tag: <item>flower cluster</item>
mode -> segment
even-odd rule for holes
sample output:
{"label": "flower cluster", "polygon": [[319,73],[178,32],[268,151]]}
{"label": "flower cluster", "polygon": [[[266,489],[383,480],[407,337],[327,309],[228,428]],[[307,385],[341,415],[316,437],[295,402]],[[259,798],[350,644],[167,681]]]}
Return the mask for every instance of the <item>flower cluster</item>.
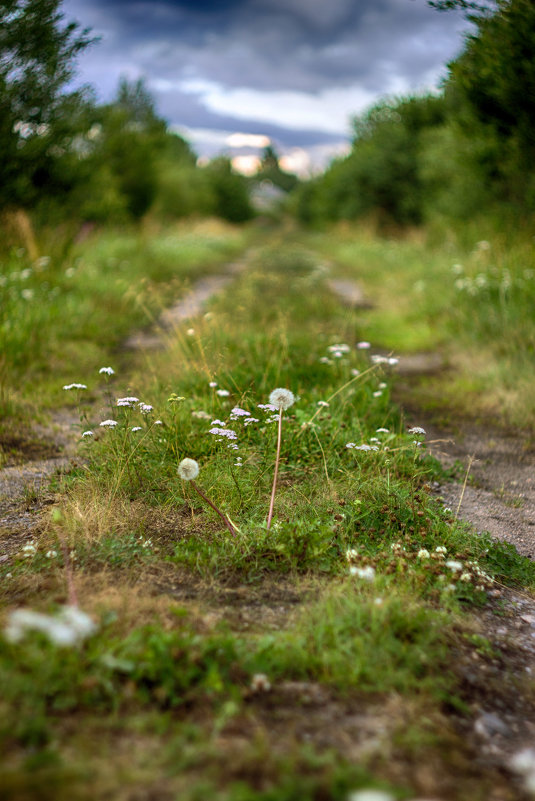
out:
{"label": "flower cluster", "polygon": [[98,627],[88,615],[75,606],[64,606],[55,617],[27,609],[16,609],[9,614],[7,624],[4,630],[4,635],[8,642],[17,643],[22,640],[29,631],[41,632],[55,645],[62,647],[72,647],[78,644],[96,632]]}

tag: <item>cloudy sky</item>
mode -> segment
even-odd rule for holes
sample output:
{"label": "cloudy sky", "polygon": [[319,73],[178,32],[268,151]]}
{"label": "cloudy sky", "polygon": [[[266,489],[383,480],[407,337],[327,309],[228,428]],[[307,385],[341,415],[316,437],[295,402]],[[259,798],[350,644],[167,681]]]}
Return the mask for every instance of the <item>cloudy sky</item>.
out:
{"label": "cloudy sky", "polygon": [[[351,117],[381,97],[436,88],[446,72],[445,66],[461,49],[468,24],[459,13],[439,13],[428,7],[426,0],[64,0],[62,7],[66,20],[76,20],[102,38],[79,58],[78,82],[91,83],[101,101],[112,99],[121,75],[133,80],[142,76],[154,97],[158,112],[190,141],[197,154],[209,156],[219,152],[248,154],[271,140],[278,152],[287,156],[287,166],[299,169],[324,163],[327,158],[347,147],[351,133]],[[240,132],[251,138],[228,138]]]}

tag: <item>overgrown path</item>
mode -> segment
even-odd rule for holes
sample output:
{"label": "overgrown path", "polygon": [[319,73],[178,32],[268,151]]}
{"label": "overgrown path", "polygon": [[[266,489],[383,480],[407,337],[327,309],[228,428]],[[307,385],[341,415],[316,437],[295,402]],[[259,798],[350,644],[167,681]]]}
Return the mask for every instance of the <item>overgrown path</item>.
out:
{"label": "overgrown path", "polygon": [[[114,537],[101,534],[76,553],[80,567],[74,568],[82,606],[119,615],[119,632],[124,640],[140,621],[159,621],[164,636],[177,634],[176,614],[183,616],[194,631],[190,639],[162,646],[152,633],[153,653],[145,652],[137,675],[136,650],[124,654],[113,640],[82,677],[81,693],[100,691],[100,669],[117,689],[123,706],[149,700],[150,714],[107,725],[89,717],[83,703],[62,719],[55,730],[63,754],[72,734],[74,776],[89,765],[97,780],[87,789],[93,799],[197,798],[208,792],[229,801],[348,798],[349,790],[385,787],[385,799],[437,798],[437,801],[520,801],[528,798],[510,758],[531,744],[533,699],[529,683],[535,654],[535,603],[529,592],[496,583],[469,617],[453,625],[449,619],[448,668],[455,674],[455,691],[445,690],[443,703],[431,703],[427,690],[406,689],[439,682],[439,673],[426,674],[426,660],[441,659],[435,654],[433,633],[440,624],[423,622],[413,591],[429,581],[418,563],[440,540],[433,540],[428,496],[439,496],[469,521],[469,493],[480,491],[458,469],[454,483],[401,485],[392,493],[386,450],[379,471],[385,467],[388,483],[373,484],[373,469],[363,474],[356,497],[352,477],[361,462],[347,463],[344,433],[355,416],[363,420],[374,402],[381,403],[382,375],[371,386],[356,416],[345,400],[337,413],[333,400],[339,394],[347,345],[337,338],[333,345],[334,331],[348,335],[358,314],[361,295],[352,291],[346,311],[328,294],[323,275],[309,254],[290,256],[282,249],[258,260],[257,254],[194,287],[189,298],[179,301],[152,330],[130,337],[123,356],[121,386],[127,387],[129,367],[139,380],[139,367],[165,344],[172,360],[199,362],[203,372],[189,381],[205,405],[196,400],[190,415],[209,422],[225,404],[234,373],[208,364],[202,337],[247,377],[262,357],[269,380],[284,374],[290,328],[275,308],[271,323],[278,333],[271,336],[267,322],[250,348],[251,362],[245,360],[246,343],[220,340],[221,331],[231,332],[248,302],[259,303],[258,318],[293,284],[292,314],[300,297],[313,305],[326,332],[321,350],[301,366],[301,376],[315,371],[322,395],[312,395],[307,412],[287,422],[297,447],[312,433],[295,464],[282,471],[279,519],[270,542],[257,521],[236,545],[219,537],[205,510],[186,492],[187,502],[145,506],[139,500],[146,480],[133,473],[122,507],[112,507],[121,499],[112,496],[98,514],[112,513],[109,525],[114,527]],[[50,517],[42,507],[55,503],[72,526],[87,530],[108,524],[91,516],[98,496],[76,497],[71,507],[62,506],[64,488],[47,482],[60,466],[83,476],[83,465],[73,449],[71,413],[59,413],[54,433],[40,432],[39,440],[53,451],[48,458],[4,468],[1,474],[3,562],[20,564],[20,549],[50,540]],[[486,441],[484,455],[465,432],[468,449],[450,451],[444,465],[473,454],[480,459],[470,473],[512,514],[531,515],[530,454],[525,454],[521,486],[508,473],[481,470],[503,440]],[[356,596],[338,569],[330,576],[324,565],[329,554],[336,549],[347,569],[345,548],[362,558],[365,570],[397,576],[399,584],[415,572],[410,594],[398,597],[396,584],[357,585]],[[9,603],[21,604],[44,596],[57,601],[65,600],[61,571],[40,570],[21,575]],[[216,476],[226,482],[222,502],[251,503],[263,473],[249,485],[228,478],[231,465]],[[21,744],[11,748],[14,764],[21,769],[9,774],[10,799],[32,796]],[[445,449],[451,433],[433,429],[418,410],[405,411],[405,425],[425,426],[430,449]],[[202,683],[203,701],[187,686],[179,691],[191,696],[175,710],[173,691],[182,674]],[[61,767],[55,775],[54,800],[70,797],[71,788],[79,785]],[[414,454],[398,468],[402,477],[419,463],[418,453],[400,435],[393,452]],[[384,492],[372,523],[357,515],[366,491],[369,498]],[[228,676],[225,672],[225,653],[260,643],[258,654],[234,660]],[[294,643],[312,642],[324,622],[327,626],[314,663],[304,644],[294,649]],[[360,662],[359,637],[367,637],[359,680],[345,684],[352,663]],[[455,536],[447,547],[454,557],[457,546],[469,565],[471,534],[456,545]],[[169,493],[159,457],[154,499]],[[444,596],[437,581],[425,614],[434,614]],[[347,296],[348,284],[331,275],[330,291]],[[322,490],[309,483],[305,495],[298,490],[320,467]],[[528,552],[530,546],[522,525],[518,524],[515,543]],[[225,622],[238,646],[219,639],[218,627]],[[348,517],[359,531],[352,542],[342,530]],[[374,411],[372,431],[388,431],[377,423],[391,412]],[[390,518],[393,529],[380,533],[374,545],[375,526]],[[261,464],[262,450],[251,450],[248,462],[254,468]],[[211,707],[210,699],[230,687],[222,705]],[[252,392],[237,397],[242,405],[253,409]],[[176,423],[177,438],[191,423],[185,417]],[[45,736],[38,726],[19,743]],[[390,553],[381,546],[380,536],[393,536]],[[420,535],[423,539],[407,557],[402,554]],[[191,449],[200,436],[178,440]],[[309,511],[302,528],[297,525],[303,509]],[[303,634],[307,618],[313,622],[312,633]],[[366,551],[363,541],[369,528],[373,533]],[[219,387],[206,400],[205,386]],[[202,303],[212,301],[208,320]],[[338,654],[350,654],[338,668]],[[257,671],[269,664],[274,675]],[[237,273],[235,289],[227,272]],[[78,720],[88,729],[89,746]],[[339,472],[346,483],[333,485]],[[109,480],[97,485],[103,495]]]}

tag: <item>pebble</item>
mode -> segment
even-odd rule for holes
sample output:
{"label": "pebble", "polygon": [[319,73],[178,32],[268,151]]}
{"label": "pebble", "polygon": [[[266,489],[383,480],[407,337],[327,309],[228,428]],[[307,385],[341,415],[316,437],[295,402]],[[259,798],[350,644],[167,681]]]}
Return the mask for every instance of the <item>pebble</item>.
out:
{"label": "pebble", "polygon": [[509,734],[510,730],[509,726],[499,717],[493,713],[482,713],[477,719],[474,724],[474,729],[477,734],[488,739],[497,734],[505,735]]}

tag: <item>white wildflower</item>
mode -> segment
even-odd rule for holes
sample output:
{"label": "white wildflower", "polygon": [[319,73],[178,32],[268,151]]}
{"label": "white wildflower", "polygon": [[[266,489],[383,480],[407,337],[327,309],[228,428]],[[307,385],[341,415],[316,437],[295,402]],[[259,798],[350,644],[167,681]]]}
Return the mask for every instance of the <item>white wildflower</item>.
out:
{"label": "white wildflower", "polygon": [[399,358],[395,357],[389,357],[388,360],[388,364],[391,366],[396,366],[399,362]]}
{"label": "white wildflower", "polygon": [[374,789],[361,789],[361,790],[350,792],[345,801],[396,801],[393,795],[385,791]]}
{"label": "white wildflower", "polygon": [[118,398],[116,402],[116,407],[133,407],[135,403],[139,403],[139,399],[135,397],[131,396],[131,397]]}
{"label": "white wildflower", "polygon": [[418,552],[417,557],[420,559],[428,559],[430,558],[430,554],[428,550],[426,549],[420,549]]}
{"label": "white wildflower", "polygon": [[189,328],[188,330],[187,328],[186,335],[189,336],[191,336],[190,337],[195,335],[195,329],[191,328]]}
{"label": "white wildflower", "polygon": [[320,357],[319,362],[325,364],[332,364],[332,362],[328,357],[324,356],[322,357]]}
{"label": "white wildflower", "polygon": [[317,402],[317,406],[320,407],[329,407],[329,403],[325,401],[321,400]]}
{"label": "white wildflower", "polygon": [[109,367],[103,367],[99,369],[99,374],[106,374],[110,376],[115,374],[115,372],[112,367],[107,366]]}
{"label": "white wildflower", "polygon": [[26,609],[17,609],[10,613],[4,633],[7,640],[14,643],[19,642],[28,631],[38,631],[46,635],[52,643],[61,647],[72,647],[85,639],[97,630],[97,626],[89,616],[76,607],[68,606],[63,609],[56,617]]}
{"label": "white wildflower", "polygon": [[261,692],[267,692],[271,689],[271,685],[268,678],[265,674],[254,674],[252,678],[250,687],[251,691],[256,693]]}
{"label": "white wildflower", "polygon": [[469,582],[472,578],[472,574],[469,572],[465,572],[460,575],[460,581],[467,582]]}
{"label": "white wildflower", "polygon": [[243,416],[249,416],[250,414],[251,413],[239,407],[234,407],[231,411],[231,416],[235,418],[237,418]]}
{"label": "white wildflower", "polygon": [[153,424],[156,425],[162,426],[163,424],[163,422],[162,421],[158,419],[159,420],[155,420]]}
{"label": "white wildflower", "polygon": [[355,368],[351,369],[351,375],[355,377],[358,377],[361,373],[361,371]]}
{"label": "white wildflower", "polygon": [[459,561],[455,560],[447,560],[445,563],[446,567],[447,567],[453,572],[458,572],[462,571],[463,567],[463,563]]}
{"label": "white wildflower", "polygon": [[358,552],[356,548],[350,548],[346,550],[346,557],[347,561],[351,561],[355,560],[359,558],[359,556]]}
{"label": "white wildflower", "polygon": [[103,421],[99,424],[101,428],[102,427],[109,428],[113,428],[117,426],[118,422],[112,419],[108,419]]}
{"label": "white wildflower", "polygon": [[218,389],[217,391],[216,389],[216,394],[221,397],[228,397],[230,394],[231,393],[227,390],[223,389]]}
{"label": "white wildflower", "polygon": [[259,404],[258,403],[257,408],[261,409],[264,411],[273,411],[271,412],[277,411],[277,406],[276,408],[273,404],[269,403],[270,404]]}
{"label": "white wildflower", "polygon": [[191,416],[194,417],[198,419],[210,420],[212,416],[203,410],[194,410],[191,412]]}
{"label": "white wildflower", "polygon": [[226,423],[223,421],[219,419],[216,419],[211,422],[212,427],[213,426],[216,426],[225,427]]}
{"label": "white wildflower", "polygon": [[348,449],[352,449],[356,447],[356,443],[352,442],[348,442],[345,447]]}
{"label": "white wildflower", "polygon": [[383,356],[378,354],[375,354],[371,356],[371,361],[372,363],[377,365],[384,364],[388,364],[388,357]]}
{"label": "white wildflower", "polygon": [[140,426],[135,426],[131,428],[131,431],[134,432],[141,431],[142,429],[142,427]]}
{"label": "white wildflower", "polygon": [[389,429],[382,427],[377,429],[376,428],[376,433],[389,433]]}
{"label": "white wildflower", "polygon": [[211,429],[210,429],[208,433],[229,439],[237,439],[237,435],[236,432],[230,429],[216,427]]}
{"label": "white wildflower", "polygon": [[72,384],[65,385],[64,384],[63,389],[69,391],[69,390],[78,389],[78,390],[87,389],[87,385],[80,383],[70,383]]}
{"label": "white wildflower", "polygon": [[356,344],[357,349],[363,350],[368,349],[372,346],[371,345],[370,343],[366,341],[361,341]]}
{"label": "white wildflower", "polygon": [[269,403],[279,410],[286,410],[294,404],[295,400],[295,396],[290,390],[283,388],[277,388],[271,392],[269,398]]}
{"label": "white wildflower", "polygon": [[377,390],[372,393],[375,398],[381,397],[383,393],[382,390]]}
{"label": "white wildflower", "polygon": [[374,581],[376,573],[375,569],[371,566],[361,568],[354,566],[350,566],[349,570],[351,575],[355,576],[362,579],[366,581]]}
{"label": "white wildflower", "polygon": [[244,420],[244,425],[247,426],[254,423],[260,422],[258,418],[252,417],[248,417],[248,418]]}
{"label": "white wildflower", "polygon": [[444,546],[438,546],[435,548],[435,552],[438,554],[446,554],[447,552],[447,548]]}
{"label": "white wildflower", "polygon": [[81,436],[84,438],[86,438],[94,436],[94,432],[91,430],[86,430],[88,431],[84,431]]}
{"label": "white wildflower", "polygon": [[408,431],[409,434],[420,435],[424,435],[427,433],[426,432],[422,427],[416,426],[411,428]]}
{"label": "white wildflower", "polygon": [[328,351],[335,353],[339,352],[340,353],[348,353],[350,350],[350,346],[344,343],[342,344],[336,344],[328,347]]}
{"label": "white wildflower", "polygon": [[141,413],[141,414],[146,415],[152,412],[153,410],[153,406],[149,404],[144,403],[140,403],[139,405],[139,409]]}
{"label": "white wildflower", "polygon": [[45,555],[48,558],[53,558],[57,557],[57,551],[56,551],[52,549],[48,551],[47,551]]}
{"label": "white wildflower", "polygon": [[178,474],[180,478],[186,481],[194,480],[198,476],[199,472],[199,467],[198,463],[194,460],[190,458],[184,458],[180,463],[178,467]]}
{"label": "white wildflower", "polygon": [[218,386],[217,382],[213,381],[209,382],[209,388],[214,388]]}

